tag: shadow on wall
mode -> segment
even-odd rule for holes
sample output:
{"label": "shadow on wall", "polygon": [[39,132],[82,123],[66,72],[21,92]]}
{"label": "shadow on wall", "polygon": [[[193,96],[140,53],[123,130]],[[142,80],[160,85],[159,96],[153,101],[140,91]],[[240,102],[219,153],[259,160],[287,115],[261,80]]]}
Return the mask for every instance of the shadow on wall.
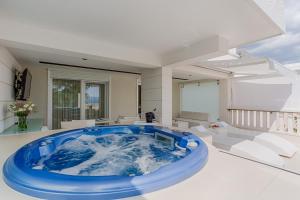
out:
{"label": "shadow on wall", "polygon": [[268,84],[243,82],[239,81],[240,82],[234,82],[232,86],[232,107],[235,108],[249,109],[258,110],[270,110],[277,111],[291,109],[295,109],[293,101],[291,98],[293,98],[293,84]]}

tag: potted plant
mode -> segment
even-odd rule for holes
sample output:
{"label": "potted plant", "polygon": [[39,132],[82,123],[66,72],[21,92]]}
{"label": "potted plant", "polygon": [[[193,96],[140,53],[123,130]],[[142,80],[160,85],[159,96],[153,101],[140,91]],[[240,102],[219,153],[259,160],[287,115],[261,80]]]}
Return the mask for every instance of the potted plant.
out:
{"label": "potted plant", "polygon": [[9,110],[14,113],[18,118],[18,128],[20,131],[24,131],[27,130],[28,126],[27,122],[27,118],[30,113],[34,111],[35,106],[36,105],[31,102],[16,102],[14,103],[9,105]]}

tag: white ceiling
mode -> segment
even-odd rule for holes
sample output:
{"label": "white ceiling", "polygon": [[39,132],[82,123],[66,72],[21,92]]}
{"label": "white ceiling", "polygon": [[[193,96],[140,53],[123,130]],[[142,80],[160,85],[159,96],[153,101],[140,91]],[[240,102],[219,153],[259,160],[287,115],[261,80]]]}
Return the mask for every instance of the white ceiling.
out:
{"label": "white ceiling", "polygon": [[57,63],[61,64],[74,65],[86,67],[98,68],[116,70],[130,72],[140,73],[142,69],[142,68],[130,66],[128,65],[110,62],[109,61],[99,60],[93,59],[83,60],[84,57],[75,57],[57,54],[54,54],[46,52],[37,51],[20,49],[16,48],[8,48],[8,49],[15,57],[21,64],[28,65],[36,65],[41,61],[46,62]]}
{"label": "white ceiling", "polygon": [[[7,48],[15,57],[19,62],[25,66],[30,65],[44,65],[42,64],[37,64],[41,61],[53,63],[65,64],[70,65],[75,65],[79,66],[97,68],[122,71],[128,72],[141,73],[143,68],[120,64],[102,60],[98,60],[92,59],[84,60],[79,57],[65,56],[58,54],[54,54],[43,52],[30,50],[26,50],[15,48]],[[182,70],[183,68],[180,69],[173,69],[173,78],[186,79],[189,81],[194,80],[212,79],[214,77],[201,74],[201,70],[199,73],[192,73],[188,71]],[[49,65],[45,65],[45,67],[49,67]]]}
{"label": "white ceiling", "polygon": [[7,19],[38,27],[47,30],[52,30],[75,34],[80,36],[102,40],[121,45],[151,52],[160,55],[177,49],[184,48],[204,39],[216,35],[221,36],[227,39],[230,47],[234,47],[273,35],[279,34],[282,31],[273,25],[267,17],[263,17],[258,8],[252,1],[230,0],[191,0],[187,1],[177,0],[88,0],[28,0],[24,1],[16,0],[1,0],[0,5],[0,19]]}
{"label": "white ceiling", "polygon": [[[281,29],[257,3],[262,1],[246,0],[190,0],[186,1],[180,0],[42,0],[0,0],[0,44],[7,47],[21,62],[33,64],[42,61],[111,69],[135,72],[141,72],[142,67],[159,67],[167,65],[180,64],[174,68],[174,76],[181,78],[196,79],[205,79],[208,77],[200,73],[193,73],[195,68],[185,71],[185,66],[200,63],[214,57],[224,55],[228,49],[283,33]],[[89,58],[84,62],[82,58]]]}
{"label": "white ceiling", "polygon": [[[273,69],[271,69],[269,63],[263,58],[258,58],[250,57],[251,59],[247,58],[249,57],[233,58],[230,54],[226,56],[221,57],[227,59],[223,60],[216,58],[211,61],[203,61],[202,63],[198,63],[198,69],[188,69],[193,66],[181,66],[173,69],[173,77],[184,79],[188,81],[200,80],[209,79],[221,79],[223,78],[217,75],[219,74],[213,71],[206,72],[200,67],[204,67],[208,69],[213,69],[220,70],[226,72],[233,72],[237,77],[241,75],[245,76],[248,75],[260,75],[273,74],[277,72]],[[84,57],[75,57],[38,51],[31,50],[27,50],[15,48],[7,48],[16,58],[19,62],[25,66],[30,65],[37,65],[41,61],[46,62],[80,66],[87,67],[122,71],[126,72],[141,73],[143,68],[102,60],[93,59],[83,60]],[[46,64],[45,67],[49,67]]]}
{"label": "white ceiling", "polygon": [[173,72],[173,77],[179,78],[184,80],[181,80],[182,82],[187,81],[205,80],[210,79],[219,79],[216,77],[209,76],[199,73],[190,73],[192,72],[182,70],[174,69]]}
{"label": "white ceiling", "polygon": [[223,56],[219,58],[221,59],[211,59],[207,61],[202,61],[197,63],[197,65],[207,67],[233,72],[236,76],[260,75],[272,74],[276,73],[276,70],[271,67],[269,62],[267,58],[259,57],[252,56],[252,55],[245,51],[238,51],[235,56],[227,55],[229,56]]}

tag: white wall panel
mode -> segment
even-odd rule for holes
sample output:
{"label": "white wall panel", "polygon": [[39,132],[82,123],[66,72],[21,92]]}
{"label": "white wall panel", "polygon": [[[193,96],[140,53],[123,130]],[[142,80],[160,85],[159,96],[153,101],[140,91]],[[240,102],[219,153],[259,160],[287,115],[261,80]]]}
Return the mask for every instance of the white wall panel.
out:
{"label": "white wall panel", "polygon": [[12,85],[10,85],[0,82],[0,102],[6,101],[10,101],[14,100],[14,93]]}
{"label": "white wall panel", "polygon": [[219,118],[219,86],[216,81],[211,81],[213,82],[200,82],[200,84],[196,83],[194,83],[184,84],[184,86],[181,90],[181,110],[184,111],[199,112],[208,113],[209,115],[209,120],[212,121],[217,121]]}
{"label": "white wall panel", "polygon": [[21,68],[17,61],[15,59],[6,48],[0,47],[0,133],[7,128],[14,124],[14,118],[13,114],[8,111],[8,106],[10,103],[14,101],[14,90],[13,86],[14,78],[14,72],[15,68],[21,70]]}
{"label": "white wall panel", "polygon": [[0,121],[14,116],[13,113],[9,112],[8,107],[8,105],[12,102],[0,102]]}
{"label": "white wall panel", "polygon": [[14,75],[13,70],[9,68],[6,66],[5,65],[5,64],[0,61],[0,82],[5,83],[11,85],[13,85],[14,79]]}
{"label": "white wall panel", "polygon": [[287,78],[283,77],[275,77],[271,78],[260,79],[244,80],[236,80],[232,82],[232,108],[245,109],[259,110],[276,111],[300,111],[300,82],[293,82]]}

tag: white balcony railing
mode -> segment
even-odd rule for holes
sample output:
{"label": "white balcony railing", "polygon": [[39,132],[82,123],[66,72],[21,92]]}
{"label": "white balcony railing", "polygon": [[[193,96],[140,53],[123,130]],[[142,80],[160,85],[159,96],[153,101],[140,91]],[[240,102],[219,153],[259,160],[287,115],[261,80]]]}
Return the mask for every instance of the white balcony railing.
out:
{"label": "white balcony railing", "polygon": [[300,112],[296,112],[274,111],[256,110],[242,109],[228,109],[228,122],[236,127],[255,130],[274,132],[295,135],[300,136]]}

